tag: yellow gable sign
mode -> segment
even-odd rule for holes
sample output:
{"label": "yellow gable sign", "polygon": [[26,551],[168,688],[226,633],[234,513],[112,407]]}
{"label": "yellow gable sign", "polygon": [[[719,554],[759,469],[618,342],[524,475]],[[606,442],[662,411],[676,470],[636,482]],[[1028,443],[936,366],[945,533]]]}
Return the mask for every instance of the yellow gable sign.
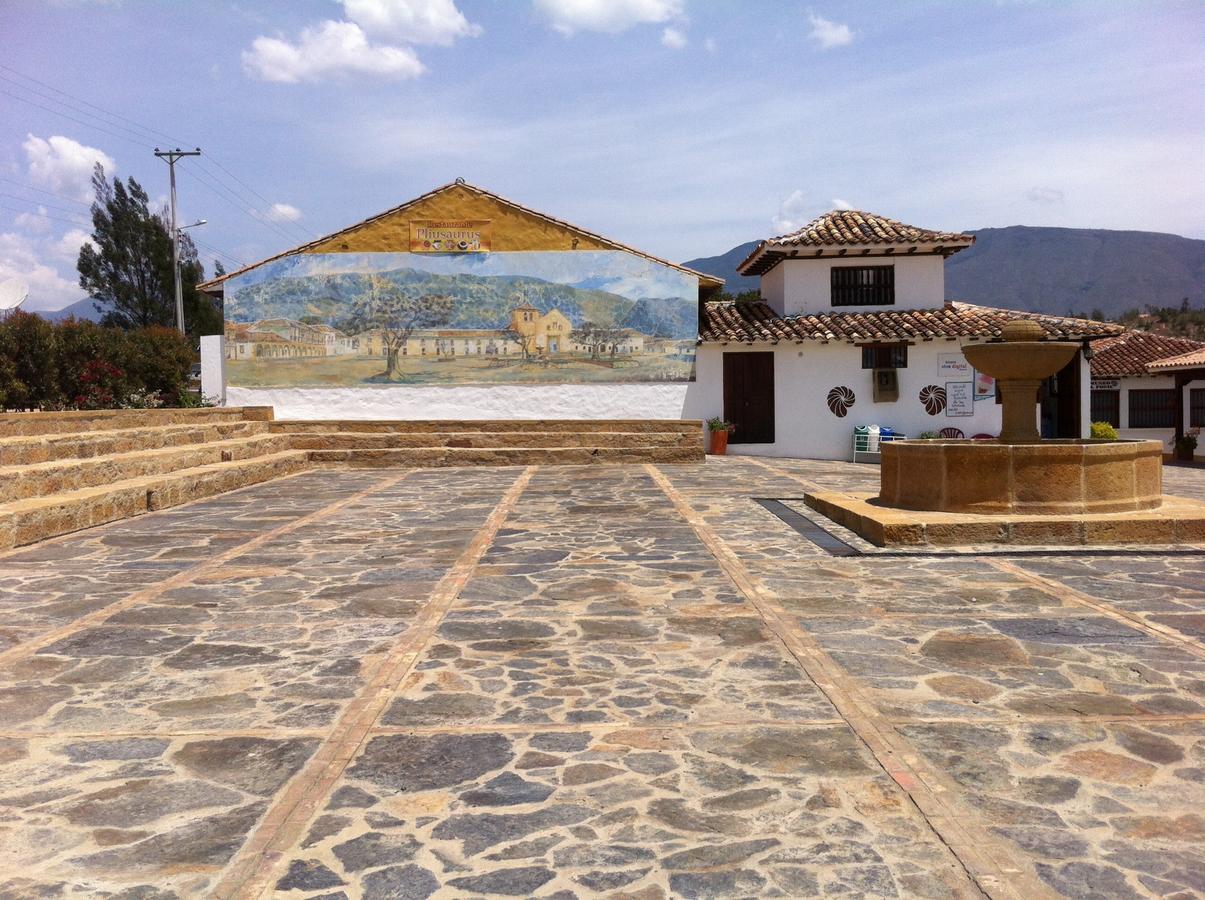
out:
{"label": "yellow gable sign", "polygon": [[410,220],[410,252],[423,253],[454,253],[487,252],[491,250],[492,222],[488,220]]}

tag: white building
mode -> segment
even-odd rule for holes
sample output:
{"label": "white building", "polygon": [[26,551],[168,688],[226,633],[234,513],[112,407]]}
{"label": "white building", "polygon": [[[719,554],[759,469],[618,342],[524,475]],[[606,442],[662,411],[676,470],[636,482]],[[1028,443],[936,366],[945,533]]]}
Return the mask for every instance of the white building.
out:
{"label": "white building", "polygon": [[[1180,406],[1181,424],[1189,429],[1205,427],[1205,371],[1205,342],[1137,331],[1092,342],[1091,377],[1091,420],[1105,422],[1114,426],[1123,438],[1160,440],[1170,454],[1176,425],[1176,406]],[[1205,455],[1205,446],[1198,444],[1197,456]]]}
{"label": "white building", "polygon": [[[1052,339],[1081,342],[1121,332],[1120,326],[945,301],[944,259],[974,243],[970,235],[926,230],[860,211],[831,211],[794,233],[763,241],[737,269],[744,275],[760,275],[762,302],[705,303],[696,370],[697,384],[687,399],[686,416],[720,416],[737,426],[729,442],[732,453],[817,458],[851,458],[854,427],[877,424],[916,438],[925,432],[968,437],[998,434],[1001,418],[993,382],[970,367],[961,350],[967,344],[997,338],[1005,322],[1017,317],[1037,319]],[[1081,353],[1042,390],[1041,425],[1043,436],[1077,438],[1088,434],[1088,364]]]}

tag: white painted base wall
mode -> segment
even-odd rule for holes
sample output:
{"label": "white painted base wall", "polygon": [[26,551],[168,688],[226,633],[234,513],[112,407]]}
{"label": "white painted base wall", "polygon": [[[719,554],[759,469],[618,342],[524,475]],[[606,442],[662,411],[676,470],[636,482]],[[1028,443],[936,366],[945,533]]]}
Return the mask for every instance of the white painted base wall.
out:
{"label": "white painted base wall", "polygon": [[[1174,388],[1175,380],[1172,375],[1155,375],[1153,376],[1129,376],[1118,379],[1120,394],[1120,419],[1121,425],[1118,429],[1118,436],[1125,439],[1158,440],[1162,442],[1165,453],[1171,454],[1174,450],[1172,443],[1174,436],[1174,428],[1129,428],[1129,390],[1156,389]],[[1195,426],[1190,426],[1190,398],[1192,390],[1205,388],[1205,380],[1196,380],[1185,386],[1183,419],[1186,430]],[[1205,441],[1200,441],[1194,458],[1205,458]]]}
{"label": "white painted base wall", "polygon": [[675,383],[640,385],[423,386],[401,386],[317,389],[307,388],[253,389],[229,386],[226,393],[228,405],[268,405],[274,407],[276,419],[450,419],[469,420],[496,419],[683,419],[687,393],[697,385]]}

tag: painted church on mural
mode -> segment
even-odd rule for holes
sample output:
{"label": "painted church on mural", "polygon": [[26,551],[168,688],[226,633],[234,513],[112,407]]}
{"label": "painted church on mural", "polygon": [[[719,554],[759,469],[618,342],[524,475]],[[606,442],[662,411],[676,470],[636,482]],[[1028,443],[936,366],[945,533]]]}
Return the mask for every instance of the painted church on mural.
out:
{"label": "painted church on mural", "polygon": [[739,454],[848,459],[860,433],[970,437],[999,434],[1002,413],[993,379],[972,369],[962,351],[969,344],[996,339],[1009,319],[1034,319],[1051,339],[1081,343],[1077,356],[1041,388],[1042,434],[1047,437],[1086,436],[1091,408],[1090,343],[1121,331],[1111,324],[978,306],[945,299],[944,261],[974,243],[974,236],[914,226],[868,212],[835,209],[789,234],[766,238],[739,266],[740,273],[760,279],[760,299],[739,303],[723,294],[723,280],[654,256],[458,180],[331,235],[207,282],[199,287],[224,302],[226,332],[203,343],[205,391],[235,405],[272,405],[283,418],[542,418],[552,409],[598,419],[724,419],[734,425],[730,447]]}

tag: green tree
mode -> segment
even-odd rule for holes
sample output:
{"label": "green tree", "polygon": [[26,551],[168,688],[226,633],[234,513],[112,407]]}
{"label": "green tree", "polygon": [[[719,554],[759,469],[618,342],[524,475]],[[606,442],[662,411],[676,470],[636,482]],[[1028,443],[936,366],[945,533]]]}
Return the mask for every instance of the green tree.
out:
{"label": "green tree", "polygon": [[[81,248],[77,262],[81,287],[94,298],[97,311],[103,313],[103,324],[126,329],[175,324],[174,279],[172,269],[172,240],[164,212],[152,212],[146,191],[131,176],[124,185],[120,179],[108,180],[101,165],[95,165],[92,180],[95,196],[91,209],[93,228],[92,241]],[[186,328],[191,336],[221,332],[221,315],[209,298],[196,291],[195,285],[205,277],[192,240],[185,232],[180,239],[180,265]]]}
{"label": "green tree", "polygon": [[398,371],[398,357],[401,349],[415,330],[438,327],[447,323],[451,316],[453,302],[451,297],[431,294],[417,294],[404,291],[380,276],[369,276],[369,290],[354,302],[343,329],[351,334],[375,330],[380,331],[386,352],[385,380],[392,380]]}

